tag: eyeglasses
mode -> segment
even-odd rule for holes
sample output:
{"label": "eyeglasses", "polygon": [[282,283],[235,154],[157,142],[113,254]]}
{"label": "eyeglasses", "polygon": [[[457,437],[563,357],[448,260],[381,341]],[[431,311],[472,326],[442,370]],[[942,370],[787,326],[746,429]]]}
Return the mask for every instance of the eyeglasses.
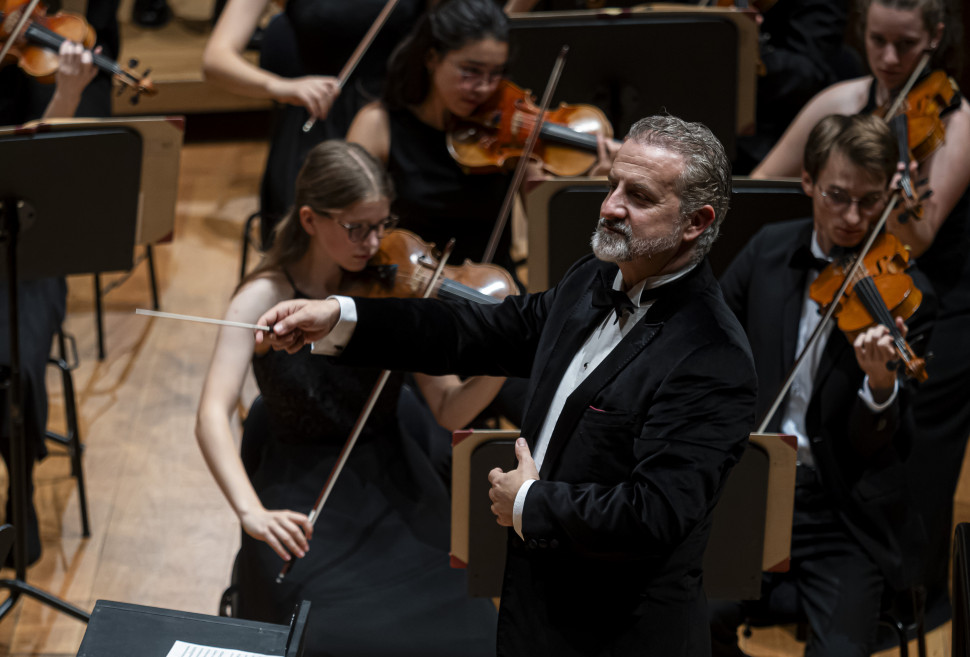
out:
{"label": "eyeglasses", "polygon": [[826,206],[833,211],[843,212],[851,205],[856,203],[859,213],[869,215],[874,214],[879,211],[885,199],[885,194],[882,192],[873,192],[860,198],[853,198],[843,190],[837,189],[826,190],[820,190],[820,194]]}
{"label": "eyeglasses", "polygon": [[333,218],[337,224],[346,230],[350,241],[356,243],[365,241],[371,232],[376,232],[379,238],[383,238],[386,232],[394,229],[399,224],[399,218],[392,215],[374,224],[362,223],[352,223],[348,224],[340,221],[330,212],[322,211],[316,211],[320,214]]}
{"label": "eyeglasses", "polygon": [[449,62],[460,72],[462,84],[470,86],[477,86],[483,83],[487,85],[491,85],[501,80],[505,75],[505,71],[504,67],[487,71],[477,66]]}

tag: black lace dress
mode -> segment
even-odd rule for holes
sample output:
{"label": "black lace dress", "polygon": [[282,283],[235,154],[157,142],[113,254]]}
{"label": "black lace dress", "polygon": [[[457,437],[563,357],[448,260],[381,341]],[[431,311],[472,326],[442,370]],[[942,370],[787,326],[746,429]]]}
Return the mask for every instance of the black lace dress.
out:
{"label": "black lace dress", "polygon": [[[466,572],[449,568],[449,494],[422,450],[400,435],[396,411],[401,376],[392,375],[314,528],[314,537],[306,557],[297,561],[282,584],[274,581],[283,563],[266,544],[244,535],[238,559],[239,616],[284,624],[301,598],[312,602],[306,648],[308,656],[448,656],[494,655],[496,612],[490,600],[467,598]],[[246,442],[260,451],[250,475],[264,507],[309,513],[378,375],[376,371],[339,367],[306,349],[294,355],[273,351],[252,360],[268,419],[260,430],[248,422]]]}

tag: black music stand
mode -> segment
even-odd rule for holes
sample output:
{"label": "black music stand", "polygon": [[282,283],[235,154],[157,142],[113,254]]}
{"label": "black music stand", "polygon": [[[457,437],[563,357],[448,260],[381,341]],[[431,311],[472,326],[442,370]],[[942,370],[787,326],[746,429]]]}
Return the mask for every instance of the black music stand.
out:
{"label": "black music stand", "polygon": [[517,84],[540,95],[557,54],[564,43],[570,45],[569,57],[552,99],[552,108],[561,102],[593,104],[603,110],[612,123],[617,138],[622,138],[634,122],[646,116],[667,112],[686,120],[705,123],[724,145],[730,159],[734,158],[738,119],[739,30],[729,16],[698,13],[646,12],[611,15],[593,11],[517,14],[510,22],[510,48],[509,77]]}
{"label": "black music stand", "polygon": [[131,266],[139,193],[142,141],[138,133],[125,129],[106,130],[76,130],[54,133],[28,132],[0,137],[0,160],[4,165],[4,174],[0,182],[0,238],[6,245],[0,252],[0,278],[5,274],[9,298],[10,361],[10,494],[13,507],[15,579],[0,580],[0,586],[11,594],[0,606],[0,620],[10,611],[21,595],[27,595],[71,616],[87,621],[88,613],[26,584],[27,539],[26,447],[24,428],[24,395],[21,375],[18,294],[19,280],[123,269]]}
{"label": "black music stand", "polygon": [[[304,600],[296,606],[289,625],[285,625],[199,614],[111,601],[98,600],[91,615],[91,619],[76,657],[166,657],[176,641],[224,650],[288,657],[299,657],[303,656],[310,602]],[[186,653],[202,656],[208,653],[204,650],[190,652]]]}
{"label": "black music stand", "polygon": [[[590,238],[595,228],[601,204],[609,189],[605,178],[579,178],[562,178],[540,182],[526,197],[526,214],[529,220],[529,292],[538,292],[555,285],[576,260],[590,253]],[[762,226],[768,223],[811,216],[811,199],[804,194],[798,179],[759,180],[734,176],[730,206],[719,235],[708,256],[715,276],[720,276],[737,254]]]}

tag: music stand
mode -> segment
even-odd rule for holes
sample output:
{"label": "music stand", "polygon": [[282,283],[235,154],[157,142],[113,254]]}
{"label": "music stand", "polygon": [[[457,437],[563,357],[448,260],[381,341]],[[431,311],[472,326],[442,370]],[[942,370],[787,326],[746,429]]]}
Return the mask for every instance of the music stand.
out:
{"label": "music stand", "polygon": [[[552,99],[554,108],[559,102],[592,104],[605,111],[618,138],[623,138],[633,123],[645,116],[668,112],[685,120],[703,122],[721,140],[730,159],[734,159],[736,135],[753,131],[757,46],[757,26],[751,18],[731,9],[652,5],[624,11],[539,12],[516,14],[510,20],[510,47],[509,78],[540,95],[561,45],[570,45],[570,54]],[[693,48],[684,44],[704,44]]]}
{"label": "music stand", "polygon": [[[528,219],[529,269],[529,292],[542,291],[556,284],[573,263],[590,252],[590,238],[595,228],[601,204],[608,191],[608,184],[604,178],[581,177],[577,178],[559,178],[538,183],[525,199],[525,208]],[[811,216],[811,199],[803,193],[799,179],[757,180],[745,177],[734,177],[730,206],[719,235],[708,256],[715,276],[720,276],[737,254],[761,227],[768,223]]]}
{"label": "music stand", "polygon": [[138,203],[142,140],[137,133],[121,128],[112,130],[78,130],[48,134],[26,133],[0,136],[0,162],[4,162],[4,175],[0,182],[0,238],[7,248],[0,250],[0,272],[5,272],[9,298],[10,361],[10,495],[13,509],[15,580],[0,580],[0,587],[10,591],[10,595],[0,606],[0,620],[10,611],[21,595],[27,595],[77,619],[88,621],[88,613],[26,584],[27,539],[26,535],[27,497],[25,474],[27,468],[20,355],[18,285],[20,280],[126,268],[131,263]]}
{"label": "music stand", "polygon": [[[713,511],[710,538],[704,557],[704,588],[708,596],[726,599],[759,599],[763,572],[783,572],[788,570],[794,498],[796,443],[794,437],[778,434],[751,434],[747,449],[724,485],[721,497]],[[473,597],[497,597],[501,595],[508,530],[496,523],[490,508],[487,474],[493,467],[514,468],[514,442],[519,432],[466,430],[453,433],[451,567],[467,569],[469,595]]]}

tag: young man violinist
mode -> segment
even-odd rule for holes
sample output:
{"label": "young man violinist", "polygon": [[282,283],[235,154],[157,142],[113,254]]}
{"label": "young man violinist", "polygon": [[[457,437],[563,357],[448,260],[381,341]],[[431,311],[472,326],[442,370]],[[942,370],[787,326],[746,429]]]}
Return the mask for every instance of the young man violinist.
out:
{"label": "young man violinist", "polygon": [[[797,436],[798,458],[790,572],[766,575],[761,600],[754,602],[713,601],[711,607],[714,656],[743,655],[737,644],[737,627],[748,618],[770,623],[806,619],[812,631],[805,655],[869,655],[874,643],[884,588],[902,589],[914,585],[921,546],[926,542],[922,523],[906,492],[903,464],[913,432],[909,402],[915,384],[893,367],[898,358],[888,327],[876,324],[850,341],[830,320],[802,363],[787,395],[767,429]],[[897,162],[896,140],[884,122],[871,116],[831,116],[824,118],[811,132],[804,155],[802,181],[804,192],[812,198],[813,218],[767,225],[742,250],[720,280],[726,299],[746,330],[755,359],[759,381],[758,416],[766,414],[794,362],[822,317],[818,306],[809,296],[809,287],[834,254],[861,247],[886,205]],[[936,300],[923,277],[911,271],[924,299],[916,314],[909,319],[908,342],[922,344]],[[898,330],[908,334],[902,318],[895,317]]]}

